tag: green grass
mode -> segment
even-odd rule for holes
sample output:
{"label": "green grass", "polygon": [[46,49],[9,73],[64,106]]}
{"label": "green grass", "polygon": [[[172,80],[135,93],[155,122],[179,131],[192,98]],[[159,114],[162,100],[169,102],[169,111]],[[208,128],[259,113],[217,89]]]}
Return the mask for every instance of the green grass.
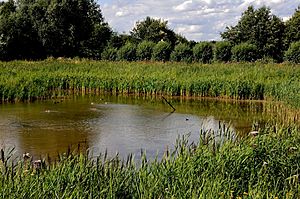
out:
{"label": "green grass", "polygon": [[12,101],[33,100],[39,98],[47,98],[66,95],[70,93],[79,93],[83,94],[104,92],[114,92],[126,94],[130,93],[151,95],[156,94],[163,94],[170,95],[212,97],[222,97],[234,99],[270,99],[278,101],[283,101],[294,106],[300,107],[299,99],[300,97],[300,69],[297,65],[281,64],[245,63],[234,63],[226,64],[218,63],[206,65],[197,64],[145,62],[112,62],[81,60],[48,60],[37,62],[20,61],[8,62],[0,62],[0,98],[3,101]]}
{"label": "green grass", "polygon": [[[299,198],[300,128],[292,124],[281,125],[273,123],[263,126],[258,137],[248,137],[233,141],[228,140],[221,145],[203,131],[199,144],[191,145],[183,138],[178,141],[176,150],[166,152],[162,160],[147,161],[146,155],[138,166],[131,156],[124,162],[117,157],[110,159],[100,156],[94,159],[82,154],[72,154],[61,156],[60,160],[54,164],[44,164],[42,169],[34,169],[31,163],[27,163],[23,161],[11,161],[8,156],[0,157],[0,197],[5,198],[239,198]],[[82,60],[47,60],[38,62],[17,61],[0,63],[0,97],[3,102],[30,100],[62,96],[75,93],[84,95],[92,93],[109,92],[127,94],[161,95],[160,94],[183,96],[220,97],[235,99],[258,99],[282,101],[296,108],[300,108],[300,66],[287,64],[237,63],[225,64],[217,63],[209,65],[174,63],[118,62],[109,62]]]}
{"label": "green grass", "polygon": [[197,145],[188,143],[185,138],[180,138],[174,151],[166,152],[162,160],[148,160],[144,155],[138,167],[131,155],[125,162],[121,161],[116,157],[112,159],[108,159],[102,156],[92,159],[82,154],[76,155],[72,154],[61,156],[59,161],[54,164],[44,164],[43,168],[38,170],[33,168],[31,164],[20,161],[14,164],[4,158],[4,163],[0,162],[0,197],[5,198],[239,198],[299,198],[300,194],[299,180],[300,158],[300,129],[296,127],[287,127],[275,125],[261,129],[259,136],[233,141],[229,140],[220,145],[202,132],[200,141]]}

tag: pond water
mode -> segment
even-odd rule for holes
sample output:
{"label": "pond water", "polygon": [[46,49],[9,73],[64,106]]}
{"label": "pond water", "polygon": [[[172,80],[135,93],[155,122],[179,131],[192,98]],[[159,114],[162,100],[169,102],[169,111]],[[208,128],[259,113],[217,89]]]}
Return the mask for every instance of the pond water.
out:
{"label": "pond water", "polygon": [[178,98],[168,99],[177,110],[172,113],[172,108],[159,97],[116,96],[110,95],[103,96],[73,97],[67,99],[40,101],[32,103],[0,104],[0,147],[9,148],[14,147],[18,155],[28,152],[36,158],[47,155],[54,156],[67,150],[68,146],[76,148],[79,142],[84,149],[88,148],[96,155],[107,150],[108,156],[113,156],[118,152],[121,157],[125,157],[130,153],[134,153],[138,159],[142,148],[148,156],[161,156],[167,148],[172,148],[178,136],[189,134],[189,141],[198,142],[200,129],[206,130],[210,129],[218,130],[221,122],[236,134],[248,134],[254,121],[266,121],[273,117],[275,113],[266,110],[266,103],[258,102],[250,102],[221,101],[205,99],[186,99]]}

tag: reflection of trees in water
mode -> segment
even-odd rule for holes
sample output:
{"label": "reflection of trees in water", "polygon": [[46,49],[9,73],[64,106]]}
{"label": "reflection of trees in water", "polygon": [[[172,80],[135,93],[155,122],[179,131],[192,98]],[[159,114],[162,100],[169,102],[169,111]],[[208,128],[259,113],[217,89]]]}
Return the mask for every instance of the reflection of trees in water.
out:
{"label": "reflection of trees in water", "polygon": [[[58,152],[65,152],[70,144],[76,147],[78,142],[87,140],[86,148],[90,146],[101,145],[100,148],[105,150],[106,147],[119,148],[126,150],[131,147],[132,143],[137,144],[137,138],[143,139],[142,143],[147,147],[154,143],[160,145],[167,144],[174,144],[170,139],[177,138],[178,133],[188,133],[188,131],[195,131],[199,137],[199,129],[205,130],[214,129],[210,131],[218,132],[220,125],[219,121],[226,121],[225,126],[228,127],[230,121],[235,131],[248,133],[251,129],[252,122],[261,119],[265,119],[272,116],[268,111],[268,106],[263,103],[251,103],[243,102],[194,99],[188,100],[180,98],[167,98],[177,110],[173,114],[169,114],[170,108],[160,97],[117,96],[111,95],[106,96],[97,96],[93,98],[78,98],[61,102],[57,104],[50,102],[27,104],[4,105],[0,112],[0,126],[5,126],[1,128],[0,137],[1,140],[9,140],[4,144],[11,143],[16,146],[20,153],[29,152],[33,154],[51,154],[56,156]],[[120,124],[125,125],[125,127],[115,126]],[[169,136],[162,137],[158,137],[165,134]],[[120,140],[125,138],[125,145],[124,143]],[[142,148],[143,144],[138,143]],[[110,133],[116,131],[120,133]],[[149,133],[152,129],[153,133]],[[273,111],[272,114],[277,112]]]}

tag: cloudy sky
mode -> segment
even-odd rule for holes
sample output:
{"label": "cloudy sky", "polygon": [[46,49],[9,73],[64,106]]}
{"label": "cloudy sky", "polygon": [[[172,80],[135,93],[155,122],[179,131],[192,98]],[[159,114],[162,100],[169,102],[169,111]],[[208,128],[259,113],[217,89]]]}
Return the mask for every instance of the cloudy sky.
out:
{"label": "cloudy sky", "polygon": [[134,26],[136,22],[145,19],[146,16],[157,18],[161,18],[168,21],[168,25],[176,32],[184,36],[188,39],[197,41],[206,40],[220,40],[220,32],[224,31],[226,26],[235,25],[240,17],[242,12],[250,5],[254,5],[256,8],[265,5],[271,8],[273,14],[274,14],[285,20],[293,14],[295,10],[300,4],[300,0],[98,0],[102,10],[105,19],[115,31],[120,33],[124,32],[128,33]]}

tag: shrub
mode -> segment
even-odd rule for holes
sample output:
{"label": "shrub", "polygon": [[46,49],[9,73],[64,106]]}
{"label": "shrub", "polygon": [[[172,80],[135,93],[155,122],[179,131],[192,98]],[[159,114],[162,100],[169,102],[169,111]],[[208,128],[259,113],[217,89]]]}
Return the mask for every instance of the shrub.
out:
{"label": "shrub", "polygon": [[135,45],[131,43],[127,43],[119,49],[117,53],[117,60],[118,60],[135,61],[136,59],[136,45]]}
{"label": "shrub", "polygon": [[105,48],[101,55],[101,59],[104,60],[115,61],[117,57],[117,52],[118,50],[116,48],[112,47],[108,47],[106,48]]}
{"label": "shrub", "polygon": [[213,55],[213,47],[211,43],[209,42],[201,42],[197,44],[196,44],[193,49],[193,55],[194,61],[199,62],[206,63],[210,63],[212,61]]}
{"label": "shrub", "polygon": [[222,42],[216,42],[214,52],[214,60],[218,61],[227,62],[231,60],[232,53],[231,52],[232,46],[230,42],[224,41],[220,41]]}
{"label": "shrub", "polygon": [[177,45],[176,45],[172,53],[171,54],[171,60],[174,61],[178,62],[179,61],[191,62],[192,56],[192,51],[190,47],[186,44],[181,43]]}
{"label": "shrub", "polygon": [[141,60],[150,60],[152,55],[153,49],[155,45],[155,43],[150,41],[144,41],[138,44],[136,54],[138,59]]}
{"label": "shrub", "polygon": [[232,48],[232,56],[234,61],[241,62],[241,61],[252,62],[256,61],[258,57],[258,50],[256,45],[247,43],[242,43],[238,45],[237,45]]}
{"label": "shrub", "polygon": [[152,59],[156,61],[167,61],[169,60],[172,49],[171,44],[167,42],[163,41],[158,42],[155,46],[154,46],[152,55]]}
{"label": "shrub", "polygon": [[296,42],[291,43],[290,47],[289,48],[285,53],[285,60],[288,61],[295,63],[300,63],[300,41]]}

